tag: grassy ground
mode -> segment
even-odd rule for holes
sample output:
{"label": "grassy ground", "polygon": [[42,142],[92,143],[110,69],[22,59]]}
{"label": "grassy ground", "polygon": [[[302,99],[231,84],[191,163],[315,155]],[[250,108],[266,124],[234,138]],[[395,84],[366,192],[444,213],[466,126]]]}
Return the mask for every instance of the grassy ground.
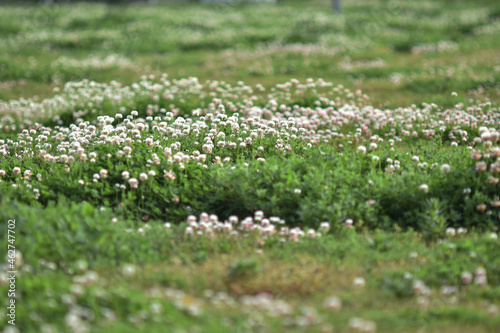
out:
{"label": "grassy ground", "polygon": [[[343,16],[336,16],[330,12],[328,0],[308,3],[285,1],[276,5],[153,5],[110,6],[100,5],[4,7],[1,14],[0,45],[4,51],[0,59],[2,68],[0,80],[5,81],[0,89],[0,99],[35,96],[46,97],[52,95],[52,88],[70,80],[86,78],[102,81],[118,80],[124,83],[134,82],[144,73],[168,73],[173,77],[198,76],[200,80],[215,79],[235,83],[239,80],[269,86],[292,78],[321,77],[328,81],[360,89],[370,94],[377,105],[399,106],[424,101],[446,103],[448,94],[454,91],[498,99],[498,81],[500,76],[499,7],[495,1],[471,2],[463,1],[427,1],[416,4],[411,1],[345,1]],[[114,54],[120,59],[108,58]]]}
{"label": "grassy ground", "polygon": [[16,328],[4,312],[0,313],[0,327],[6,332],[497,332],[500,327],[500,244],[497,236],[500,225],[500,113],[497,104],[500,100],[500,8],[495,1],[345,1],[342,16],[329,13],[330,1],[309,1],[282,1],[275,5],[202,5],[198,4],[109,6],[97,4],[3,6],[0,11],[0,216],[2,235],[0,243],[7,255],[0,272],[0,292],[7,297],[12,286],[7,271],[16,269]]}

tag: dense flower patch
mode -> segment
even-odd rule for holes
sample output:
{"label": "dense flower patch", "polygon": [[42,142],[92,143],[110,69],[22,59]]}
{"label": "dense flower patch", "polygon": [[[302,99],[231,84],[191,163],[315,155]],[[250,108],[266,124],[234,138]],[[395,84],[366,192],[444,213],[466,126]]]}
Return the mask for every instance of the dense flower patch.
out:
{"label": "dense flower patch", "polygon": [[[353,92],[320,79],[303,82],[292,80],[266,90],[262,85],[249,86],[241,82],[235,86],[216,81],[201,83],[195,78],[170,81],[165,74],[157,80],[152,75],[127,87],[117,83],[103,84],[87,81],[68,83],[58,95],[39,103],[28,100],[2,102],[0,128],[7,137],[0,141],[2,160],[0,176],[6,192],[28,202],[35,200],[45,205],[63,191],[76,201],[87,201],[112,207],[118,212],[135,215],[145,220],[153,217],[180,221],[190,214],[205,211],[243,216],[263,208],[267,214],[278,215],[295,225],[318,225],[323,221],[388,228],[394,223],[424,230],[423,220],[434,221],[443,220],[442,233],[446,224],[475,228],[498,226],[500,216],[498,190],[500,167],[499,131],[500,113],[491,103],[472,100],[467,104],[457,103],[454,108],[442,108],[433,103],[394,109],[380,109],[369,105],[369,98],[360,91]],[[432,215],[433,204],[439,205],[438,216]],[[434,154],[442,148],[446,153]],[[440,202],[431,204],[432,197]]]}

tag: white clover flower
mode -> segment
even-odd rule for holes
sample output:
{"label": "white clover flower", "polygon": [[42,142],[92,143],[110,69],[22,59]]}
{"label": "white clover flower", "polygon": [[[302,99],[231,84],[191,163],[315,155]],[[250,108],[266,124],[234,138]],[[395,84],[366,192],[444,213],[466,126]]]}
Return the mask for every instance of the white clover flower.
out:
{"label": "white clover flower", "polygon": [[188,236],[192,236],[194,233],[194,231],[192,227],[188,226],[189,227],[186,227],[185,231],[185,235]]}
{"label": "white clover flower", "polygon": [[328,232],[330,229],[330,223],[328,222],[321,222],[320,225],[320,230],[325,231],[323,232]]}
{"label": "white clover flower", "polygon": [[137,270],[136,266],[132,264],[127,264],[123,266],[121,271],[123,275],[128,276],[132,276],[136,274]]}
{"label": "white clover flower", "polygon": [[419,186],[419,190],[425,193],[428,193],[429,189],[428,185],[427,184],[423,184]]}
{"label": "white clover flower", "polygon": [[452,237],[456,235],[456,229],[452,227],[449,227],[445,229],[445,234],[450,237]]}
{"label": "white clover flower", "polygon": [[137,179],[136,178],[132,178],[128,180],[129,184],[130,184],[131,188],[138,188],[139,183]]}
{"label": "white clover flower", "polygon": [[441,172],[445,173],[449,173],[451,168],[449,164],[443,164],[441,167]]}
{"label": "white clover flower", "polygon": [[357,151],[358,153],[365,154],[367,150],[365,146],[358,146]]}
{"label": "white clover flower", "polygon": [[365,283],[365,279],[361,277],[356,277],[353,281],[353,285],[356,287],[362,288],[364,287],[366,282]]}
{"label": "white clover flower", "polygon": [[342,302],[340,298],[336,296],[329,296],[324,302],[324,307],[329,310],[334,311],[340,311],[342,307]]}
{"label": "white clover flower", "polygon": [[471,284],[473,279],[473,277],[472,273],[468,272],[463,272],[461,275],[461,283],[464,284]]}
{"label": "white clover flower", "polygon": [[108,174],[108,171],[104,169],[101,169],[99,175],[100,173],[100,177],[104,179],[107,178]]}

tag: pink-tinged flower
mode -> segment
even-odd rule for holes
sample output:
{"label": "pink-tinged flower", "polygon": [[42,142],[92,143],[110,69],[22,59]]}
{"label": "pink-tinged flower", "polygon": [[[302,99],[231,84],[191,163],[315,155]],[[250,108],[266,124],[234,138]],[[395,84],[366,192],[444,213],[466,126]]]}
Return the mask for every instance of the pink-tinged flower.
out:
{"label": "pink-tinged flower", "polygon": [[345,222],[345,227],[350,229],[351,227],[352,229],[353,224],[353,220],[351,219],[346,219]]}
{"label": "pink-tinged flower", "polygon": [[424,308],[428,306],[429,304],[429,299],[427,297],[423,296],[419,296],[417,299],[417,303],[420,307],[424,307]]}
{"label": "pink-tinged flower", "polygon": [[21,169],[19,167],[15,167],[14,169],[13,167],[13,171],[14,175],[20,175],[21,173]]}
{"label": "pink-tinged flower", "polygon": [[136,178],[132,178],[128,180],[129,184],[130,184],[131,188],[138,188],[139,182]]}
{"label": "pink-tinged flower", "polygon": [[487,166],[486,162],[482,161],[478,162],[477,162],[475,166],[476,172],[485,172],[487,168]]}
{"label": "pink-tinged flower", "polygon": [[289,228],[287,227],[283,227],[280,229],[280,233],[278,233],[282,236],[286,236],[289,235]]}
{"label": "pink-tinged flower", "polygon": [[148,173],[149,176],[154,177],[156,176],[156,172],[154,170],[150,170]]}
{"label": "pink-tinged flower", "polygon": [[486,204],[483,203],[476,206],[477,211],[481,212],[485,211],[487,207]]}
{"label": "pink-tinged flower", "polygon": [[330,230],[330,226],[329,222],[322,222],[320,225],[320,229],[325,232],[328,232]]}
{"label": "pink-tinged flower", "polygon": [[353,330],[357,331],[361,331],[363,327],[364,323],[364,320],[360,318],[351,318],[349,321],[349,327]]}
{"label": "pink-tinged flower", "polygon": [[175,175],[173,171],[168,171],[164,170],[164,177],[172,181],[175,180]]}
{"label": "pink-tinged flower", "polygon": [[299,240],[300,235],[298,231],[299,230],[293,229],[292,229],[289,234],[290,236],[290,240],[296,242],[300,241]]}
{"label": "pink-tinged flower", "polygon": [[490,171],[493,173],[500,173],[500,162],[498,161],[496,162],[491,164],[490,167]]}
{"label": "pink-tinged flower", "polygon": [[0,170],[0,177],[1,177],[5,176],[6,172],[4,170]]}
{"label": "pink-tinged flower", "polygon": [[30,170],[26,170],[24,173],[25,178],[29,178],[28,179],[32,176],[32,171]]}
{"label": "pink-tinged flower", "polygon": [[358,153],[365,154],[367,150],[365,146],[358,146],[357,151]]}
{"label": "pink-tinged flower", "polygon": [[473,279],[473,277],[472,273],[468,272],[463,272],[461,275],[461,283],[464,284],[471,284]]}
{"label": "pink-tinged flower", "polygon": [[100,174],[99,172],[101,178],[103,179],[107,178],[108,175],[108,171],[104,169],[100,170]]}
{"label": "pink-tinged flower", "polygon": [[478,151],[472,151],[471,154],[471,159],[474,160],[478,160],[482,157],[482,153]]}
{"label": "pink-tinged flower", "polygon": [[309,229],[307,233],[308,238],[314,238],[316,237],[316,233],[314,229]]}
{"label": "pink-tinged flower", "polygon": [[122,178],[125,179],[125,180],[130,178],[130,173],[127,171],[123,171],[121,174]]}
{"label": "pink-tinged flower", "polygon": [[370,206],[372,206],[376,204],[376,200],[372,199],[368,199],[365,203]]}
{"label": "pink-tinged flower", "polygon": [[418,162],[419,161],[419,157],[417,156],[413,156],[412,159],[413,162]]}
{"label": "pink-tinged flower", "polygon": [[203,212],[200,215],[200,222],[208,222],[209,220],[209,215],[207,213]]}
{"label": "pink-tinged flower", "polygon": [[492,316],[496,316],[498,315],[500,311],[499,312],[499,307],[497,305],[491,304],[488,308],[488,313]]}
{"label": "pink-tinged flower", "polygon": [[336,296],[329,296],[324,302],[324,307],[332,311],[340,311],[342,307],[342,302],[340,298]]}
{"label": "pink-tinged flower", "polygon": [[486,271],[485,269],[480,267],[481,268],[476,269],[475,274],[476,276],[474,281],[476,285],[483,286],[487,285],[487,280]]}
{"label": "pink-tinged flower", "polygon": [[475,272],[476,276],[486,276],[486,270],[484,268],[480,267],[478,267]]}
{"label": "pink-tinged flower", "polygon": [[142,181],[146,181],[148,179],[148,175],[146,173],[142,173],[139,175],[139,179]]}

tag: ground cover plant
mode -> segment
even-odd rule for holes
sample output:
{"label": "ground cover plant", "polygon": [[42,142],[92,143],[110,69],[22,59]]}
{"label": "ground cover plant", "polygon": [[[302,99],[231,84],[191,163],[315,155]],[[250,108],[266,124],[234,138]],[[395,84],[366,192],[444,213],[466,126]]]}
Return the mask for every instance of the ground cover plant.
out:
{"label": "ground cover plant", "polygon": [[346,2],[342,17],[325,12],[330,2],[315,2],[309,8],[299,1],[271,5],[159,5],[111,6],[99,4],[5,6],[0,13],[0,67],[0,212],[2,249],[15,246],[15,254],[1,263],[0,290],[8,305],[12,284],[8,271],[16,267],[16,326],[9,325],[9,316],[2,311],[0,325],[4,332],[414,332],[497,332],[500,327],[500,183],[500,145],[498,7],[495,2],[436,1],[430,2]]}

